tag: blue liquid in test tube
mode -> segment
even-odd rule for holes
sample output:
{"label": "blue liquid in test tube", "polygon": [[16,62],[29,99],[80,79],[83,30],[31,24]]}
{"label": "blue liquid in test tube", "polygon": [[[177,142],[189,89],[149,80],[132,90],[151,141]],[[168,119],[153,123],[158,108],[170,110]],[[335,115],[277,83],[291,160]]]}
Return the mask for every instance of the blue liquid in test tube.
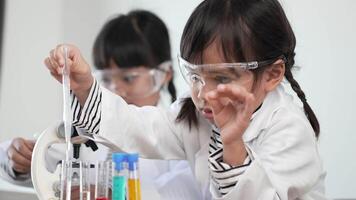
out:
{"label": "blue liquid in test tube", "polygon": [[125,164],[127,161],[127,155],[123,153],[115,153],[113,154],[112,155],[112,159],[114,167],[112,181],[112,200],[125,200],[126,198],[126,178],[125,173],[126,169]]}

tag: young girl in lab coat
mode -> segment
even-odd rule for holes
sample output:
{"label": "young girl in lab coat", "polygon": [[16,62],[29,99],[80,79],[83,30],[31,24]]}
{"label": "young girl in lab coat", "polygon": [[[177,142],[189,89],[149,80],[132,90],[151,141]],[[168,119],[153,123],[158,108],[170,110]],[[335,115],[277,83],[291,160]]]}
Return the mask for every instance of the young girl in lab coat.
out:
{"label": "young girl in lab coat", "polygon": [[[125,151],[139,151],[143,157],[165,159],[185,159],[189,161],[195,176],[202,188],[210,188],[205,193],[215,199],[325,199],[324,188],[325,175],[317,148],[317,139],[320,130],[318,121],[307,101],[306,96],[291,73],[294,62],[296,40],[292,29],[281,6],[277,0],[205,0],[194,10],[187,23],[182,36],[181,45],[181,53],[178,59],[182,74],[189,84],[191,89],[190,93],[177,100],[168,111],[153,107],[145,107],[139,108],[128,104],[121,98],[100,87],[91,75],[89,67],[76,47],[69,46],[69,63],[71,67],[72,90],[75,95],[74,102],[78,101],[81,105],[74,119],[74,125],[83,127],[83,131],[101,135],[113,141]],[[64,62],[63,53],[63,45],[58,45],[44,62],[56,80],[61,80],[61,68]],[[290,95],[286,93],[281,82],[285,77],[302,103],[303,109],[297,106]],[[92,123],[83,124],[86,111],[93,108],[94,113],[89,116]]]}
{"label": "young girl in lab coat", "polygon": [[[126,102],[137,106],[156,106],[165,110],[176,98],[176,91],[173,82],[173,75],[171,59],[171,51],[168,31],[163,21],[158,16],[148,11],[140,10],[130,11],[127,15],[120,15],[108,21],[103,27],[98,35],[94,44],[93,53],[94,63],[96,70],[96,77],[103,86],[112,92],[123,97]],[[200,192],[187,161],[172,161],[140,159],[141,188],[143,195],[151,198],[164,199],[175,199],[174,195],[179,193],[183,199],[191,200],[200,198]],[[94,153],[96,158],[112,158],[108,148],[100,144],[98,152]],[[92,153],[88,152],[88,160],[92,160]]]}

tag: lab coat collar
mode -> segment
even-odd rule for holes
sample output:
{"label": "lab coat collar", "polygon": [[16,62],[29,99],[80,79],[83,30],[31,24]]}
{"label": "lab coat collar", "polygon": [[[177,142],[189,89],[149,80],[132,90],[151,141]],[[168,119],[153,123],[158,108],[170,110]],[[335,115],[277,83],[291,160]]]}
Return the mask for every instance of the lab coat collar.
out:
{"label": "lab coat collar", "polygon": [[169,92],[164,89],[163,89],[158,93],[160,93],[160,97],[157,103],[156,107],[164,109],[169,108],[172,103],[171,102],[171,97],[169,93]]}
{"label": "lab coat collar", "polygon": [[292,101],[292,97],[285,92],[283,86],[279,85],[276,89],[268,93],[264,100],[260,109],[259,109],[252,115],[250,124],[243,135],[243,141],[248,142],[259,136],[268,126],[270,123],[273,116],[278,109],[288,103]]}

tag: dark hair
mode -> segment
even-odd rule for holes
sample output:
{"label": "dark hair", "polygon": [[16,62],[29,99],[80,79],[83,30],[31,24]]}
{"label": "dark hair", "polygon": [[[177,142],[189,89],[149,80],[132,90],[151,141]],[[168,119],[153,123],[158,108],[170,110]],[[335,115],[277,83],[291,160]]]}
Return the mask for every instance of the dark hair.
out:
{"label": "dark hair", "polygon": [[[294,78],[291,72],[294,62],[296,41],[294,33],[278,0],[205,0],[196,8],[190,17],[184,29],[181,41],[180,52],[182,57],[187,60],[194,63],[201,63],[203,51],[212,43],[216,41],[218,42],[223,52],[224,58],[227,62],[235,62],[260,61],[280,58],[282,56],[286,57],[285,70],[285,76],[300,99],[302,101],[305,113],[317,137],[320,131],[319,123],[313,111],[307,102],[305,95],[298,83]],[[197,120],[196,111],[191,99],[184,99],[183,106],[177,118],[177,121],[188,120],[190,126],[192,122],[197,126]],[[264,67],[253,70],[256,81],[266,67]],[[189,104],[190,108],[186,108]]]}
{"label": "dark hair", "polygon": [[[108,21],[103,27],[99,33],[95,41],[93,51],[93,56],[94,64],[97,69],[105,69],[109,68],[111,59],[118,66],[121,68],[128,68],[140,66],[144,66],[150,68],[156,68],[161,63],[165,61],[171,60],[171,51],[168,31],[163,21],[154,14],[148,11],[140,10],[130,11],[127,15],[120,15]],[[168,90],[171,96],[172,103],[176,98],[176,91],[172,78],[168,84]]]}

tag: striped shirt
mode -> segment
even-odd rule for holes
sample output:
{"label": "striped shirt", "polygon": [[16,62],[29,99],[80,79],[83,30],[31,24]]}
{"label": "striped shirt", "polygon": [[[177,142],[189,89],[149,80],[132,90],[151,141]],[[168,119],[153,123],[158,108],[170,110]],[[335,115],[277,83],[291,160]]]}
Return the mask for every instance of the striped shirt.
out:
{"label": "striped shirt", "polygon": [[72,102],[71,109],[73,112],[73,126],[74,126],[89,134],[98,134],[99,132],[99,128],[101,117],[101,106],[102,94],[100,86],[98,82],[94,81],[87,99],[83,107],[81,107],[77,98],[73,95],[72,96]]}
{"label": "striped shirt", "polygon": [[209,165],[212,181],[212,182],[219,191],[222,196],[228,194],[230,190],[236,186],[240,177],[245,171],[248,167],[251,164],[252,160],[248,154],[242,165],[238,166],[232,166],[223,162],[223,147],[219,130],[215,127],[213,127],[212,132],[211,138],[209,146]]}
{"label": "striped shirt", "polygon": [[[216,127],[213,127],[209,147],[209,164],[212,182],[219,190],[221,195],[223,196],[229,193],[230,190],[236,186],[240,177],[248,167],[251,164],[252,160],[248,154],[244,162],[241,166],[232,166],[227,164],[223,162],[223,147],[219,131]],[[94,81],[89,93],[88,97],[83,107],[81,107],[77,98],[72,94],[72,103],[71,107],[73,112],[73,125],[78,128],[87,133],[92,134],[98,134],[101,117],[101,112],[102,92],[99,83],[96,81]]]}

